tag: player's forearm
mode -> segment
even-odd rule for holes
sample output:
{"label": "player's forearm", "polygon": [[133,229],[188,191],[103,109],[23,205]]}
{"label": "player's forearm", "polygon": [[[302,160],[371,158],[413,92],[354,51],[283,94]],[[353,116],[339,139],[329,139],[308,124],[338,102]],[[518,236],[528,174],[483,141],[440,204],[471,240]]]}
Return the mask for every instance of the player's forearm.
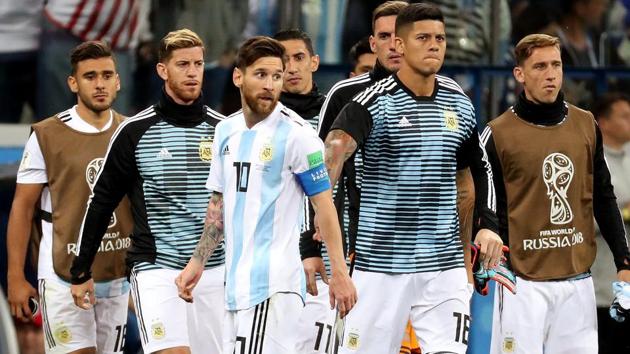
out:
{"label": "player's forearm", "polygon": [[197,259],[201,264],[205,264],[214,251],[219,245],[224,238],[223,213],[223,195],[218,193],[213,193],[209,202],[205,222],[204,229],[199,241],[193,254],[193,258]]}
{"label": "player's forearm", "polygon": [[82,225],[78,241],[79,245],[78,253],[72,264],[70,271],[72,277],[71,284],[82,284],[91,278],[91,268],[109,224],[113,210],[102,210],[97,207],[98,204],[94,204],[90,203],[86,212]]}
{"label": "player's forearm", "polygon": [[325,142],[325,162],[329,177],[331,182],[331,186],[334,187],[341,175],[344,162],[353,155],[357,148],[357,143],[351,136],[342,130],[337,129],[331,131],[327,136]]}
{"label": "player's forearm", "polygon": [[7,240],[8,278],[19,277],[24,277],[24,270],[25,262],[31,231],[32,223],[34,212],[34,205],[25,205],[25,203],[20,201],[14,201],[12,207],[9,218],[7,232]]}
{"label": "player's forearm", "polygon": [[465,265],[467,270],[469,283],[472,283],[471,251],[468,246],[471,242],[472,236],[472,223],[475,197],[474,190],[474,185],[471,174],[469,168],[457,171],[456,179],[457,181],[457,199],[460,228],[460,239],[463,245]]}
{"label": "player's forearm", "polygon": [[460,228],[460,236],[463,244],[466,245],[471,241],[473,212],[474,208],[475,196],[474,185],[471,174],[469,169],[465,169],[457,172],[456,178],[457,184],[457,200]]}
{"label": "player's forearm", "polygon": [[331,266],[331,272],[334,277],[337,274],[347,274],[348,272],[343,251],[343,247],[340,228],[335,208],[330,195],[330,191],[327,191],[327,200],[323,200],[317,204],[313,203],[316,212],[318,216],[318,222],[321,234],[327,250]]}

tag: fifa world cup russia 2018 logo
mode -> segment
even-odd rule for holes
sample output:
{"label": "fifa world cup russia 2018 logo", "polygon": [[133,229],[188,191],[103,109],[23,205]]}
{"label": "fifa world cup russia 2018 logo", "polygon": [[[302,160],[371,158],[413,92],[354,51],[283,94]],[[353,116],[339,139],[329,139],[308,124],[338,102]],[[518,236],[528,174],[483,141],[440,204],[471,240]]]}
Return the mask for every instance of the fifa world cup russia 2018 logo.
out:
{"label": "fifa world cup russia 2018 logo", "polygon": [[[104,162],[104,158],[96,158],[89,162],[86,168],[86,180],[91,191],[93,191],[99,172]],[[117,222],[115,211],[112,215],[108,228],[115,226]]]}
{"label": "fifa world cup russia 2018 logo", "polygon": [[556,225],[560,225],[568,223],[573,220],[573,214],[567,198],[567,191],[574,175],[574,167],[572,161],[565,155],[561,153],[552,153],[545,158],[543,162],[542,169],[543,178],[547,188],[547,194],[551,202],[550,215],[550,222]]}

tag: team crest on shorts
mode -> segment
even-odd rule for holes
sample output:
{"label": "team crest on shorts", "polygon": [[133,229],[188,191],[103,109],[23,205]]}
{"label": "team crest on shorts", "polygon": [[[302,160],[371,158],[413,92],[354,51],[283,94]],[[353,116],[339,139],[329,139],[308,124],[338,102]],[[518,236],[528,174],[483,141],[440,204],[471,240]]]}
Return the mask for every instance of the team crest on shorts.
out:
{"label": "team crest on shorts", "polygon": [[450,130],[457,130],[458,126],[458,124],[457,113],[453,111],[449,110],[445,110],[444,113],[444,119],[446,128]]}
{"label": "team crest on shorts", "polygon": [[349,350],[358,350],[360,345],[359,336],[359,334],[354,332],[349,332],[347,341],[346,346]]}
{"label": "team crest on shorts", "polygon": [[515,349],[516,345],[515,340],[513,337],[505,337],[503,341],[503,352],[506,353],[513,353]]}
{"label": "team crest on shorts", "polygon": [[54,337],[61,343],[65,344],[69,343],[72,339],[72,334],[68,327],[62,324],[55,329],[54,333]]}
{"label": "team crest on shorts", "polygon": [[259,156],[260,161],[264,162],[268,162],[272,160],[273,156],[273,148],[270,142],[266,142],[268,143],[263,144]]}
{"label": "team crest on shorts", "polygon": [[210,162],[212,159],[212,141],[209,137],[208,139],[201,139],[200,143],[199,144],[199,156],[202,161]]}
{"label": "team crest on shorts", "polygon": [[165,330],[164,326],[162,322],[156,322],[151,325],[151,333],[153,338],[159,340],[164,338],[165,336]]}

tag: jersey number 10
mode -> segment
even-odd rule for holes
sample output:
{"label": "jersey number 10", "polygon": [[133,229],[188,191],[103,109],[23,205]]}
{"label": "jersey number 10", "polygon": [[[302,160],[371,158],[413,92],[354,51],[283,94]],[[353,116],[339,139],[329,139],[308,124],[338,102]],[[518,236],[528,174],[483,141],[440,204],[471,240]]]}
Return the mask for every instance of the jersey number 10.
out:
{"label": "jersey number 10", "polygon": [[236,192],[247,192],[251,163],[249,162],[234,162],[233,165],[236,169],[237,178],[236,179]]}

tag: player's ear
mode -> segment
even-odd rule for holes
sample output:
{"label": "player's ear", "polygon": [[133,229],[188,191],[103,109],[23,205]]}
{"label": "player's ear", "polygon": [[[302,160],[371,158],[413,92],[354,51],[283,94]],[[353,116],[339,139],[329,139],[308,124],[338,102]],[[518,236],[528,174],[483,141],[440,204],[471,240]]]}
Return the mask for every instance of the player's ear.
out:
{"label": "player's ear", "polygon": [[244,73],[238,68],[234,68],[233,74],[232,79],[233,77],[233,82],[236,87],[241,88],[243,79],[243,75]]}
{"label": "player's ear", "polygon": [[401,53],[399,54],[404,54],[404,43],[401,37],[396,36],[395,39],[395,46],[396,52]]}
{"label": "player's ear", "polygon": [[515,66],[513,70],[513,74],[515,78],[520,84],[524,84],[525,80],[524,75],[524,73],[521,66]]}
{"label": "player's ear", "polygon": [[72,75],[69,75],[67,79],[67,83],[71,91],[72,92],[76,94],[78,91],[78,86],[76,78]]}
{"label": "player's ear", "polygon": [[165,81],[168,79],[168,71],[166,66],[165,63],[159,62],[156,65],[156,69],[158,76],[160,76],[161,79]]}
{"label": "player's ear", "polygon": [[119,91],[121,87],[121,85],[120,78],[118,73],[116,73],[116,91]]}
{"label": "player's ear", "polygon": [[320,59],[319,55],[315,54],[316,55],[311,56],[311,72],[316,72],[318,69],[320,63]]}

